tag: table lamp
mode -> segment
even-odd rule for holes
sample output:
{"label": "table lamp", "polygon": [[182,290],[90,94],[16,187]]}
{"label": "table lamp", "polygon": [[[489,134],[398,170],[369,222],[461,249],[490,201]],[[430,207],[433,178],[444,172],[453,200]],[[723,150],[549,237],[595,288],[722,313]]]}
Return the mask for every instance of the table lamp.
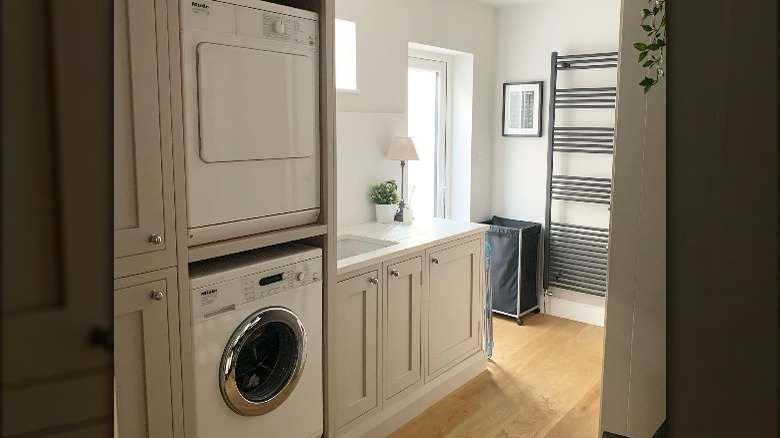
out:
{"label": "table lamp", "polygon": [[401,136],[395,136],[388,151],[387,150],[386,158],[392,160],[400,160],[401,166],[401,201],[399,205],[399,211],[395,217],[395,221],[403,221],[403,214],[405,206],[404,197],[404,168],[407,160],[419,160],[419,157],[411,137]]}

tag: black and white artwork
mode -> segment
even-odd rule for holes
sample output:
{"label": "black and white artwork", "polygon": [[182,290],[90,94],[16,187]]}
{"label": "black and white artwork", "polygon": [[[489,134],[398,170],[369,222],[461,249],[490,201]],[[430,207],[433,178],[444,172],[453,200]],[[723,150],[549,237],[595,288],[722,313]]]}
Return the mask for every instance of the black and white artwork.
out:
{"label": "black and white artwork", "polygon": [[542,80],[532,82],[525,82],[503,83],[502,136],[522,136],[541,137]]}

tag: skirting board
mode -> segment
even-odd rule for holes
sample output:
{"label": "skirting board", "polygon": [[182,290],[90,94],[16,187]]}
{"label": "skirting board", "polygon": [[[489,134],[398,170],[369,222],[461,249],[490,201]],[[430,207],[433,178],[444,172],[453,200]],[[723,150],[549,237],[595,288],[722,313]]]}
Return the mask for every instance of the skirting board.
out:
{"label": "skirting board", "polygon": [[345,433],[337,433],[338,438],[379,437],[385,437],[402,426],[409,421],[446,396],[483,372],[487,370],[487,361],[484,350],[480,351],[473,355],[408,396],[405,400],[400,400],[374,416],[369,418]]}
{"label": "skirting board", "polygon": [[[540,297],[540,304],[546,314],[602,327],[604,326],[605,310],[605,298],[555,288],[551,288],[552,296],[544,296]],[[542,305],[541,300],[545,300]]]}

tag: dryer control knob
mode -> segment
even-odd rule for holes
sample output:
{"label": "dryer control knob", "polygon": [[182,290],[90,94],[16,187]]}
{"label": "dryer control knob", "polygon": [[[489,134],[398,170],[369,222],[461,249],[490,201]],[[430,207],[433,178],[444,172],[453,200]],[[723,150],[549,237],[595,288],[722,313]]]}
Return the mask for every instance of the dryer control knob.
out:
{"label": "dryer control knob", "polygon": [[280,20],[274,24],[274,30],[279,34],[283,34],[285,31],[285,27],[284,23]]}
{"label": "dryer control knob", "polygon": [[304,281],[306,278],[306,274],[303,272],[299,272],[296,277],[297,280],[300,281]]}

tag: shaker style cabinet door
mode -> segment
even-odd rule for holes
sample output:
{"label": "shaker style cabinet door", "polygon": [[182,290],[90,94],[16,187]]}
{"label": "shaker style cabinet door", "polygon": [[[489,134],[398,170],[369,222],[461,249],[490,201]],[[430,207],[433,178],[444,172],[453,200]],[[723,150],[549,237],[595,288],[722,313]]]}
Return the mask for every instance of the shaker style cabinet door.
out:
{"label": "shaker style cabinet door", "polygon": [[375,408],[378,401],[378,357],[379,347],[378,328],[380,279],[377,271],[372,271],[363,275],[338,282],[336,296],[337,316],[334,322],[336,343],[335,350],[337,399],[336,414],[336,428],[341,427]]}
{"label": "shaker style cabinet door", "polygon": [[177,306],[176,293],[176,270],[172,269],[122,279],[122,284],[114,291],[114,331],[117,335],[114,340],[115,406],[116,426],[119,438],[129,437],[169,437],[173,435],[173,428],[168,313],[169,307]]}
{"label": "shaker style cabinet door", "polygon": [[433,248],[427,252],[429,268],[428,329],[427,375],[430,376],[456,364],[458,360],[480,347],[479,331],[481,286],[480,262],[481,250],[479,241],[475,240],[440,249]]}
{"label": "shaker style cabinet door", "polygon": [[422,280],[422,257],[417,257],[410,260],[388,265],[385,270],[386,277],[384,303],[384,353],[385,399],[389,399],[407,388],[420,381],[422,375],[421,362],[421,302]]}
{"label": "shaker style cabinet door", "polygon": [[167,27],[167,14],[165,0],[114,0],[114,241],[115,277],[175,265],[175,233],[174,229],[172,149]]}

